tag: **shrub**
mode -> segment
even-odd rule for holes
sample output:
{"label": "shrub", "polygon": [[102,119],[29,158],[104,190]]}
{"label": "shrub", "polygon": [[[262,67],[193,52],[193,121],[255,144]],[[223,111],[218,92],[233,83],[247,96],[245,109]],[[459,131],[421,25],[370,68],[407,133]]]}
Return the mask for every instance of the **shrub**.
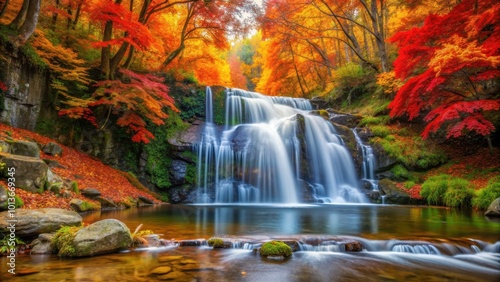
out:
{"label": "shrub", "polygon": [[409,179],[411,175],[409,171],[403,166],[399,164],[397,165],[395,165],[391,170],[391,171],[394,175],[394,176],[398,178]]}
{"label": "shrub", "polygon": [[474,190],[470,188],[471,185],[469,181],[460,178],[456,178],[449,181],[449,185],[447,190],[444,195],[444,202],[446,206],[455,207],[459,207],[470,206],[471,200],[474,195]]}
{"label": "shrub", "polygon": [[292,250],[290,246],[281,241],[271,241],[263,244],[260,249],[260,255],[264,257],[273,256],[277,256],[290,257],[292,254]]}
{"label": "shrub", "polygon": [[484,210],[488,208],[489,206],[495,199],[500,197],[500,177],[495,177],[491,179],[490,179],[487,186],[484,188],[477,191],[475,196],[472,200],[472,206],[479,209],[483,209]]}
{"label": "shrub", "polygon": [[437,176],[433,176],[428,179],[422,184],[422,188],[420,192],[420,196],[421,196],[427,200],[428,204],[432,204],[439,205],[443,203],[443,197],[447,190],[449,181],[452,177],[450,175],[442,174]]}
{"label": "shrub", "polygon": [[413,181],[407,181],[403,183],[403,185],[406,189],[410,189],[416,185],[417,184]]}

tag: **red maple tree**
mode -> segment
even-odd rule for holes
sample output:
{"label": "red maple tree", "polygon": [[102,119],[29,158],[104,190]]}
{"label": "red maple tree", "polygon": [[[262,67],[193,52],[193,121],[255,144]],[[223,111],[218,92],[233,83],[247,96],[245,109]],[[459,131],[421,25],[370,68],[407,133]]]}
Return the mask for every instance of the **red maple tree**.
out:
{"label": "red maple tree", "polygon": [[390,105],[391,117],[406,116],[411,120],[426,112],[424,120],[428,122],[422,134],[424,138],[441,129],[445,130],[447,138],[459,137],[472,132],[486,137],[491,148],[490,134],[495,130],[495,126],[489,118],[489,113],[500,109],[500,85],[498,81],[500,74],[500,2],[491,0],[465,0],[453,8],[449,13],[441,15],[430,15],[426,18],[423,26],[414,28],[408,31],[397,33],[389,39],[399,47],[399,55],[394,64],[396,77],[407,80]]}

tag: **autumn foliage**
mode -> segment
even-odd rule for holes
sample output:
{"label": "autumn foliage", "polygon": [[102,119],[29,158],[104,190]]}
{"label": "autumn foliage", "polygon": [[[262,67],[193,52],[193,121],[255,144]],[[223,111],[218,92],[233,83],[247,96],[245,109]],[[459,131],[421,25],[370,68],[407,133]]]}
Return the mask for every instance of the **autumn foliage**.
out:
{"label": "autumn foliage", "polygon": [[59,111],[61,115],[66,115],[72,118],[85,118],[97,126],[97,120],[93,114],[92,109],[98,106],[104,106],[108,107],[109,111],[119,115],[116,124],[122,127],[126,127],[133,132],[132,141],[139,142],[148,143],[150,139],[154,138],[153,134],[146,129],[146,120],[160,126],[168,116],[165,111],[167,107],[178,112],[173,100],[168,94],[168,87],[163,83],[163,79],[150,74],[140,74],[127,70],[121,69],[123,76],[121,80],[107,80],[98,82],[95,86],[99,88],[94,93],[91,99],[70,99],[66,102],[71,108]]}
{"label": "autumn foliage", "polygon": [[406,81],[390,105],[392,117],[405,116],[411,120],[426,112],[424,120],[428,123],[423,132],[425,138],[441,129],[445,130],[447,138],[458,137],[471,132],[485,137],[495,130],[495,125],[488,118],[488,113],[500,110],[500,99],[498,79],[500,72],[500,5],[497,1],[486,0],[480,1],[465,0],[461,2],[448,13],[441,15],[432,14],[427,17],[423,26],[395,34],[390,40],[399,46],[399,55],[394,64],[396,76]]}
{"label": "autumn foliage", "polygon": [[[52,156],[41,152],[42,159],[49,159],[57,161],[62,167],[51,168],[52,171],[62,178],[77,181],[79,189],[86,188],[94,188],[101,192],[102,197],[110,199],[117,203],[127,201],[129,197],[136,198],[140,196],[153,200],[155,198],[148,192],[139,190],[127,181],[120,171],[105,165],[101,162],[91,158],[83,153],[68,147],[62,146],[64,150],[62,156]],[[40,194],[27,192],[21,189],[16,189],[16,194],[21,197],[25,205],[24,207],[30,209],[49,207],[54,207],[70,209],[69,201],[73,198],[77,198],[87,201],[92,201],[80,194],[72,193],[71,198],[65,198],[59,197],[48,191],[46,191]],[[14,139],[23,140],[33,140],[41,144],[45,144],[54,140],[29,131],[11,127],[0,123],[0,135],[4,135],[8,131]]]}

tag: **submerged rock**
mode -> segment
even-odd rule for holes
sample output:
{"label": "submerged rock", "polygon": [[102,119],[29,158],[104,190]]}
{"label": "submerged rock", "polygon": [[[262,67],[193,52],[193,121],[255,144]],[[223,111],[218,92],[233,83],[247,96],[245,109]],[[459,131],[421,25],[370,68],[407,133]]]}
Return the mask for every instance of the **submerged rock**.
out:
{"label": "submerged rock", "polygon": [[497,198],[490,204],[486,212],[485,211],[485,216],[494,217],[500,217],[500,198]]}
{"label": "submerged rock", "polygon": [[[28,210],[24,209],[17,209],[15,215],[17,220],[16,227],[16,235],[28,237],[38,235],[42,233],[48,233],[55,232],[63,226],[78,226],[82,224],[82,217],[77,212],[54,208],[45,208],[43,209]],[[9,225],[6,220],[8,219],[8,211],[0,213],[0,232],[8,232],[7,228]]]}
{"label": "submerged rock", "polygon": [[75,251],[74,256],[78,257],[89,256],[113,252],[128,248],[132,245],[132,237],[128,228],[125,224],[115,219],[106,219],[94,223],[77,231],[73,243]]}
{"label": "submerged rock", "polygon": [[281,241],[271,241],[263,244],[259,250],[259,252],[262,257],[273,258],[284,258],[291,257],[292,255],[292,248],[283,242]]}

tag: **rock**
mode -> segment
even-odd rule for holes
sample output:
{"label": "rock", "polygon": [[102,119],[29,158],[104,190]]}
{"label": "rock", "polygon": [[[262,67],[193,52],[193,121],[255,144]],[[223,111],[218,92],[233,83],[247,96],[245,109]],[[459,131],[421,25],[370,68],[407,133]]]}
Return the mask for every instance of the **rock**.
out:
{"label": "rock", "polygon": [[158,262],[162,263],[165,262],[170,262],[182,259],[184,257],[182,256],[175,256],[169,255],[167,256],[163,256],[158,258]]}
{"label": "rock", "polygon": [[14,155],[18,155],[23,156],[35,158],[39,159],[40,157],[40,152],[39,148],[37,144],[33,142],[23,141],[19,141],[15,140],[17,141],[10,141],[9,152],[10,153]]}
{"label": "rock", "polygon": [[206,242],[206,240],[183,240],[178,242],[179,244],[179,246],[201,246],[205,244]]}
{"label": "rock", "polygon": [[202,122],[198,124],[193,124],[186,130],[181,131],[174,137],[169,139],[168,142],[171,145],[178,151],[191,151],[192,146],[196,144],[200,143],[203,130],[205,126],[205,122]]}
{"label": "rock", "polygon": [[372,149],[374,154],[376,158],[376,164],[377,172],[383,172],[388,170],[392,168],[398,161],[398,160],[390,156],[383,148],[383,147],[378,144],[372,144]]}
{"label": "rock", "polygon": [[409,204],[410,202],[410,196],[405,192],[401,190],[396,186],[394,182],[388,179],[383,179],[378,182],[379,189],[382,193],[382,194],[386,196],[385,200],[385,204]]}
{"label": "rock", "polygon": [[[55,232],[63,226],[80,226],[82,223],[82,218],[77,212],[62,209],[52,208],[45,208],[43,209],[28,210],[26,209],[16,209],[15,217],[18,221],[16,224],[16,235],[25,237],[34,236],[45,233]],[[9,225],[6,220],[8,219],[8,212],[6,211],[0,213],[0,232],[8,232],[7,228]]]}
{"label": "rock", "polygon": [[192,277],[188,275],[183,272],[179,271],[174,271],[164,275],[158,276],[157,278],[161,280],[165,280],[182,281],[192,281]]}
{"label": "rock", "polygon": [[500,217],[500,198],[497,198],[490,204],[486,212],[485,211],[485,216],[492,217]]}
{"label": "rock", "polygon": [[6,175],[7,169],[11,167],[15,167],[15,185],[19,188],[31,192],[36,192],[40,189],[42,189],[47,179],[47,175],[48,167],[42,160],[24,156],[12,155],[8,155],[0,152],[0,163],[5,163],[5,170],[4,175]]}
{"label": "rock", "polygon": [[88,198],[92,198],[91,199],[96,197],[101,196],[101,193],[97,190],[93,188],[83,188],[85,189],[81,189],[80,192],[82,195]]}
{"label": "rock", "polygon": [[152,247],[159,247],[161,244],[160,240],[160,236],[157,234],[151,234],[149,235],[145,235],[141,237],[146,240],[148,244],[147,245],[147,246]]}
{"label": "rock", "polygon": [[47,164],[49,168],[61,168],[66,169],[66,167],[60,164],[58,161],[49,159],[43,159],[43,161]]}
{"label": "rock", "polygon": [[2,140],[0,140],[0,152],[4,152],[8,153],[10,148],[10,146],[6,141]]}
{"label": "rock", "polygon": [[97,201],[101,204],[101,207],[106,208],[116,208],[117,206],[113,201],[113,200],[106,198],[104,198],[100,196],[96,197],[93,199]]}
{"label": "rock", "polygon": [[334,122],[334,123],[343,125],[349,128],[354,128],[358,125],[362,118],[362,117],[358,115],[335,113],[330,112],[330,121]]}
{"label": "rock", "polygon": [[171,177],[169,178],[171,181],[173,186],[184,184],[186,180],[187,167],[188,165],[185,161],[181,160],[172,160],[171,163],[169,173]]}
{"label": "rock", "polygon": [[70,204],[71,208],[78,212],[84,212],[89,211],[94,209],[94,206],[91,204],[85,201],[78,199],[72,199],[69,204]]}
{"label": "rock", "polygon": [[43,233],[38,236],[38,238],[33,241],[32,240],[31,247],[32,247],[31,254],[51,254],[56,252],[55,248],[52,246],[52,242],[55,234],[53,233]]}
{"label": "rock", "polygon": [[7,210],[8,206],[8,201],[7,203],[8,197],[7,190],[2,186],[0,186],[0,211]]}
{"label": "rock", "polygon": [[[182,185],[184,186],[174,187],[169,189],[168,192],[168,197],[171,203],[195,203],[197,199],[197,191],[193,190],[191,186],[187,185]],[[209,194],[211,195],[214,199],[215,197],[215,189],[210,189],[214,192]]]}
{"label": "rock", "polygon": [[132,239],[129,228],[123,223],[115,219],[106,219],[94,223],[77,231],[73,243],[75,250],[74,256],[78,257],[89,256],[113,252],[128,248],[132,245]]}
{"label": "rock", "polygon": [[152,270],[150,273],[153,274],[157,275],[166,274],[172,271],[172,267],[168,266],[161,266]]}
{"label": "rock", "polygon": [[56,143],[52,142],[48,142],[42,149],[44,153],[55,156],[61,156],[63,152],[63,150],[61,146]]}
{"label": "rock", "polygon": [[138,199],[141,203],[151,205],[155,204],[154,201],[151,200],[143,196],[139,196]]}
{"label": "rock", "polygon": [[352,241],[348,242],[343,242],[342,241],[341,246],[344,246],[345,251],[348,252],[360,252],[363,250],[362,245],[362,243],[358,241]]}
{"label": "rock", "polygon": [[263,244],[259,250],[260,255],[263,257],[271,257],[275,258],[276,257],[281,257],[286,258],[292,256],[292,251],[291,247],[281,241],[271,241]]}
{"label": "rock", "polygon": [[327,102],[324,98],[316,96],[311,99],[310,102],[314,107],[316,109],[321,109],[325,107],[327,103]]}

